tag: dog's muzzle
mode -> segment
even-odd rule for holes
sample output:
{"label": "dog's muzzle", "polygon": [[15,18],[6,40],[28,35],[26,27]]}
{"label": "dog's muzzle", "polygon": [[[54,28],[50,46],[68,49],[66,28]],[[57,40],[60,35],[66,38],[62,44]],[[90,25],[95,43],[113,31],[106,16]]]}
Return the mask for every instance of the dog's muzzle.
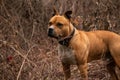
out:
{"label": "dog's muzzle", "polygon": [[49,28],[48,31],[48,36],[50,37],[54,37],[54,29],[53,28]]}

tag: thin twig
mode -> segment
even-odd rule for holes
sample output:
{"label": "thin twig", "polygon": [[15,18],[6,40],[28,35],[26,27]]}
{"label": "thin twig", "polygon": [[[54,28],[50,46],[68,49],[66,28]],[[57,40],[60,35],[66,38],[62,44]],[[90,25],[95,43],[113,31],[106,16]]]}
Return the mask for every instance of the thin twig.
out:
{"label": "thin twig", "polygon": [[18,74],[17,76],[17,80],[19,79],[22,69],[25,63],[25,59],[26,60],[28,55],[32,48],[33,48],[37,45],[33,45],[29,50],[26,55],[23,61]]}
{"label": "thin twig", "polygon": [[35,28],[37,23],[35,22],[33,22],[33,27],[31,36],[30,41],[31,41],[35,31]]}
{"label": "thin twig", "polygon": [[37,65],[33,62],[27,58],[27,57],[17,50],[11,45],[8,46],[12,49],[18,54],[25,59],[36,67]]}

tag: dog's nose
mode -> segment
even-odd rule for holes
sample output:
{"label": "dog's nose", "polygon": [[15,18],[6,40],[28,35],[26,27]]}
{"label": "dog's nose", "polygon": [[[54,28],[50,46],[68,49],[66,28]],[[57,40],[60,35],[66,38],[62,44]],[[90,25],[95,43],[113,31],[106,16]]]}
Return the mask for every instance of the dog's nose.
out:
{"label": "dog's nose", "polygon": [[53,37],[54,37],[54,29],[53,28],[49,28],[48,31],[48,36]]}

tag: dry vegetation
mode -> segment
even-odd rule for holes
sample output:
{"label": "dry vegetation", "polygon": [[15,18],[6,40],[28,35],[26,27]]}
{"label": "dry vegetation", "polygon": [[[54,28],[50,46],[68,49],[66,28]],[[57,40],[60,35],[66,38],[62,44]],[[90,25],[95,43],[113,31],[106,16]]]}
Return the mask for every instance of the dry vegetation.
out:
{"label": "dry vegetation", "polygon": [[[57,54],[56,45],[57,41],[48,38],[46,32],[47,34],[47,25],[48,21],[52,15],[54,13],[53,12],[52,8],[54,4],[61,14],[68,10],[72,10],[73,12],[73,19],[77,16],[81,16],[83,20],[83,29],[86,30],[100,29],[111,30],[117,33],[120,33],[120,0],[0,0],[0,79],[3,80],[63,80],[63,76],[61,63]],[[110,76],[107,72],[105,66],[104,62],[100,61],[96,61],[96,62],[89,63],[89,80],[109,80]],[[81,79],[79,73],[76,66],[72,66],[72,75],[71,80],[77,80]]]}

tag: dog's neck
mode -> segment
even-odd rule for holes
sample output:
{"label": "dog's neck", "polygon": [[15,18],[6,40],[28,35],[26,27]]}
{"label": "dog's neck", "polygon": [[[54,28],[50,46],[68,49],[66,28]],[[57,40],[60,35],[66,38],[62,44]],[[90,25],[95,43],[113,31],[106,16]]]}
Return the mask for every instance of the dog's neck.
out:
{"label": "dog's neck", "polygon": [[73,36],[75,32],[75,28],[74,27],[70,35],[67,36],[63,38],[58,41],[59,43],[59,44],[63,45],[67,47],[69,46],[69,43]]}

